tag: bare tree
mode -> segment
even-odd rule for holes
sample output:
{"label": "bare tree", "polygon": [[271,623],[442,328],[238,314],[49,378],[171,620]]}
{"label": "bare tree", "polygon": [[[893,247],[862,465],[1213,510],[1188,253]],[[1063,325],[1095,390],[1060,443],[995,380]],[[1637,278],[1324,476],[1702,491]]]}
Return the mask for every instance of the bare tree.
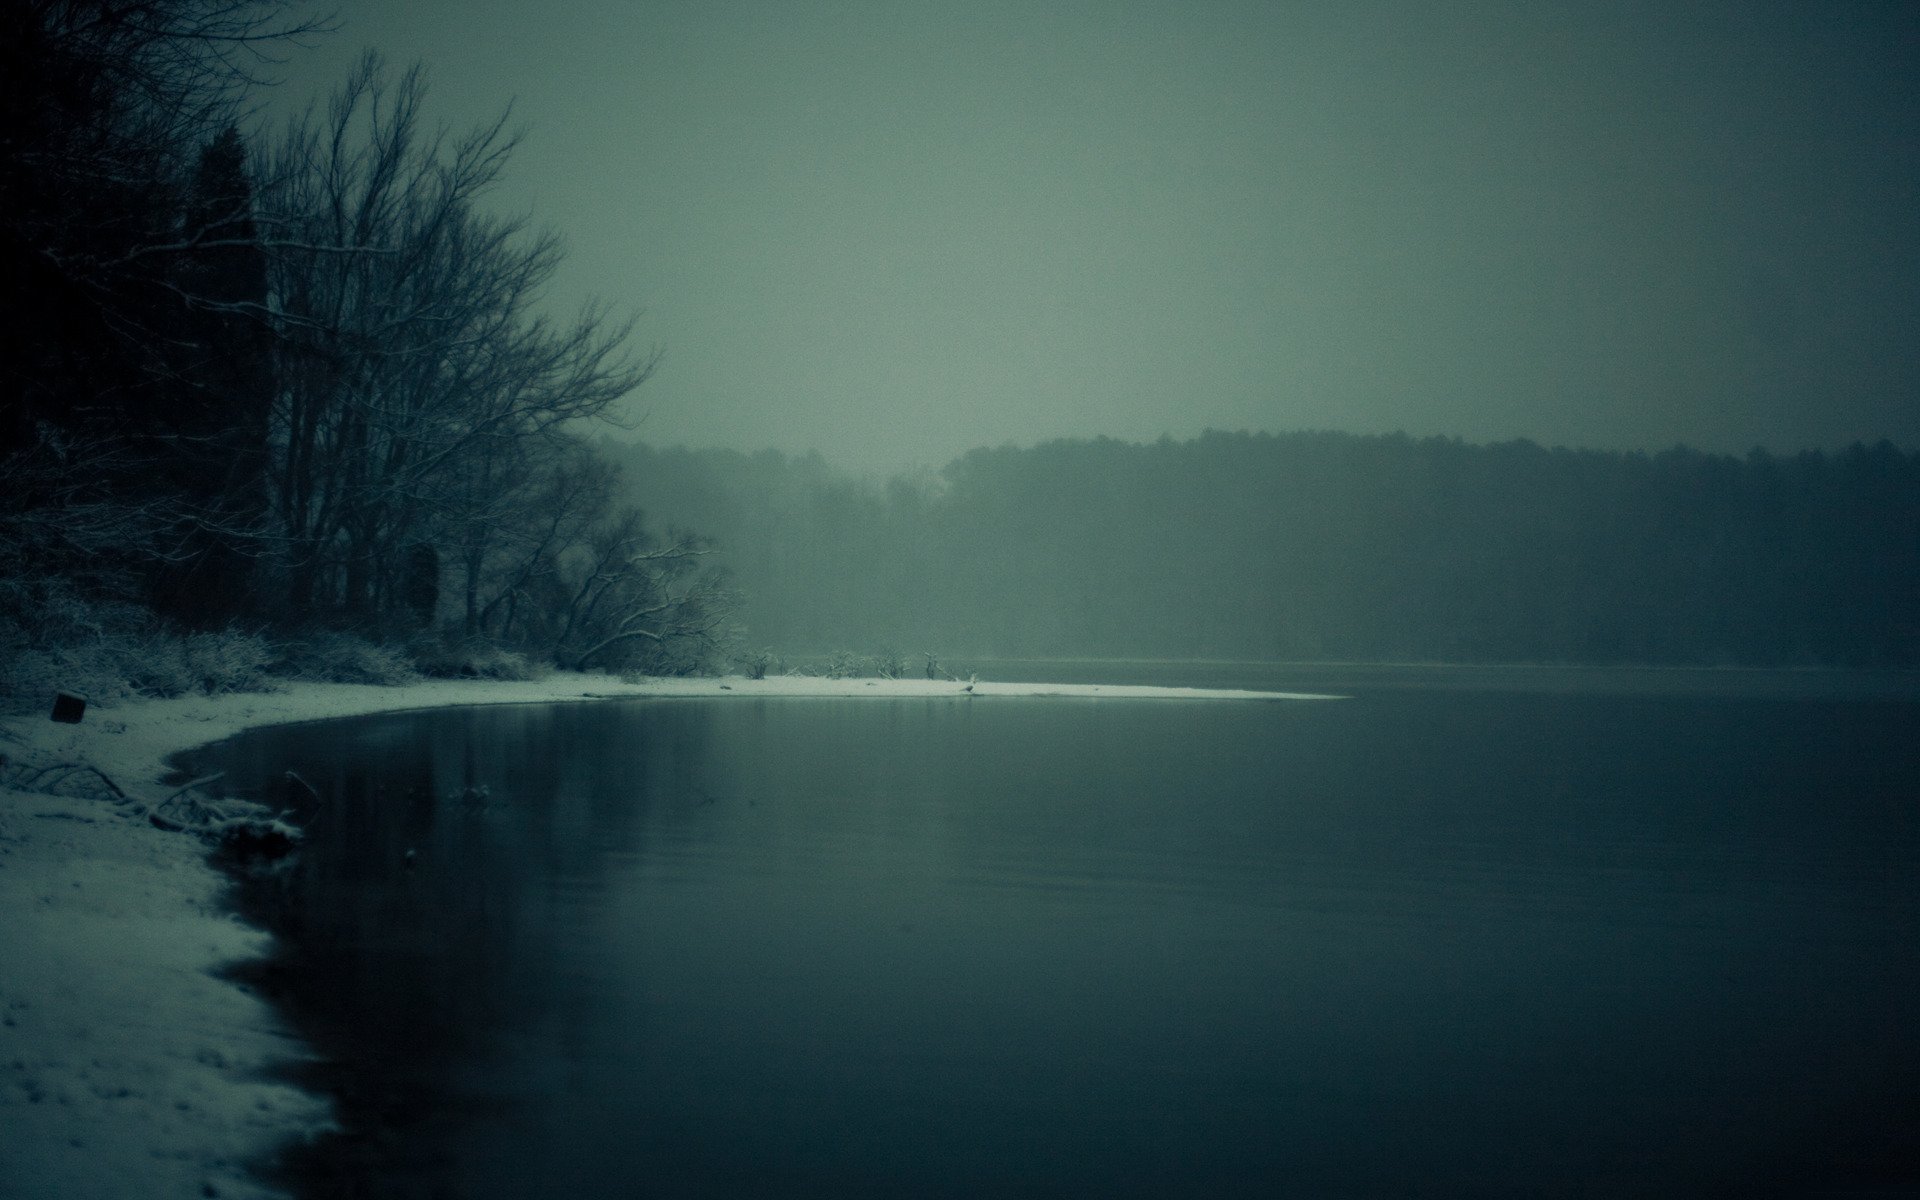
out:
{"label": "bare tree", "polygon": [[483,487],[492,502],[469,507],[456,537],[458,570],[463,583],[465,633],[505,642],[569,667],[633,668],[663,673],[683,673],[710,665],[730,635],[735,599],[724,575],[711,567],[706,541],[684,532],[656,539],[637,509],[620,507],[620,471],[592,446],[573,440],[540,439],[502,447],[470,481]]}
{"label": "bare tree", "polygon": [[[75,562],[111,542],[120,565],[145,560],[149,601],[172,593],[186,610],[208,594],[240,594],[254,573],[244,559],[271,550],[285,597],[278,614],[343,617],[370,625],[430,618],[449,555],[461,574],[465,628],[578,662],[631,662],[642,647],[703,645],[721,628],[724,593],[690,539],[651,540],[635,514],[615,513],[612,476],[574,432],[649,377],[655,358],[630,349],[631,326],[595,303],[564,319],[548,314],[541,296],[562,256],[557,237],[484,205],[515,144],[506,117],[458,135],[424,122],[421,70],[393,73],[367,55],[328,103],[297,116],[265,156],[250,155],[232,121],[279,48],[322,26],[296,19],[293,0],[0,0],[0,253],[13,313],[41,315],[8,326],[0,361],[21,400],[0,422],[0,453],[36,468],[14,473],[32,492],[0,503],[0,562],[58,543]],[[69,470],[82,458],[129,484],[88,491]]]}
{"label": "bare tree", "polygon": [[592,666],[637,667],[657,673],[683,673],[699,668],[721,646],[735,605],[722,576],[699,569],[708,547],[694,535],[676,534],[661,542],[648,533],[640,509],[628,507],[607,515],[567,556],[555,578],[565,604],[554,605],[549,619],[551,655],[562,664],[582,670]]}
{"label": "bare tree", "polygon": [[283,335],[275,419],[274,496],[289,548],[294,603],[371,616],[386,606],[396,583],[398,550],[469,520],[463,506],[493,503],[486,489],[463,485],[467,472],[504,469],[513,443],[557,435],[570,423],[596,417],[650,375],[654,360],[628,351],[630,323],[616,323],[597,305],[560,324],[538,311],[541,292],[561,258],[558,240],[520,218],[485,214],[476,203],[498,178],[514,143],[505,118],[459,136],[426,127],[420,115],[425,83],[417,66],[392,79],[376,55],[367,55],[322,113],[296,118],[274,156],[272,205],[283,237],[273,249],[273,316]]}
{"label": "bare tree", "polygon": [[466,493],[452,532],[462,584],[462,629],[469,636],[502,636],[516,627],[522,609],[535,607],[535,596],[549,590],[565,551],[581,541],[616,499],[614,468],[583,444],[569,439],[540,439],[526,443],[489,439],[479,447],[461,481]]}

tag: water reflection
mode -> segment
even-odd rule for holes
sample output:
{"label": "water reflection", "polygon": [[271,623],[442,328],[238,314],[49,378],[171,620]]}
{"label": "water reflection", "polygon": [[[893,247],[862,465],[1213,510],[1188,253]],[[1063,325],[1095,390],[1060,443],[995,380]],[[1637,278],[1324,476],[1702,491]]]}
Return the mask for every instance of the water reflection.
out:
{"label": "water reflection", "polygon": [[1044,1195],[1711,1194],[1752,1188],[1756,1179],[1884,1180],[1911,1159],[1916,1047],[1915,708],[1904,702],[1403,689],[1330,705],[1224,705],[993,700],[664,702],[452,711],[262,732],[221,749],[235,786],[263,788],[291,765],[330,797],[319,840],[293,873],[252,896],[285,932],[303,1022],[343,1062],[360,1140],[329,1146],[326,1184],[382,1195]]}

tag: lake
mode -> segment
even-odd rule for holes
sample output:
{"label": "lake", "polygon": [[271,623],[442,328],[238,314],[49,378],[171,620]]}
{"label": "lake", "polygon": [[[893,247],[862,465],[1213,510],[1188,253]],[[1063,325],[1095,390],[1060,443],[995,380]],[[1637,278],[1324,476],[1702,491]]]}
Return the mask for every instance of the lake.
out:
{"label": "lake", "polygon": [[231,793],[282,797],[280,774],[295,769],[327,799],[293,868],[241,886],[242,906],[281,936],[280,959],[255,974],[324,1056],[307,1078],[338,1095],[347,1128],[289,1163],[307,1194],[420,1197],[1525,1196],[1892,1195],[1920,1181],[1920,697],[1910,675],[1053,663],[977,665],[983,677],[1341,691],[1339,701],[677,699],[443,710],[258,730],[193,755],[192,770],[226,769]]}

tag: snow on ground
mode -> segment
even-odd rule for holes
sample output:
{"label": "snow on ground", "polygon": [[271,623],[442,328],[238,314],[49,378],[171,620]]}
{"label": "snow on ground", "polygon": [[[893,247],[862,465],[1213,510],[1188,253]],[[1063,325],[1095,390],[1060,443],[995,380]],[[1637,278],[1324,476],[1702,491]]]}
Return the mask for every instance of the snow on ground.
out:
{"label": "snow on ground", "polygon": [[[267,937],[224,912],[221,881],[196,838],[162,831],[105,800],[0,788],[0,1197],[272,1196],[247,1168],[277,1144],[321,1130],[329,1117],[324,1101],[269,1078],[268,1070],[304,1054],[266,1004],[218,974],[222,967],[263,954]],[[1048,696],[1175,699],[1309,699],[1298,694],[1114,686],[787,677],[624,681],[562,673],[537,682],[429,681],[403,687],[298,683],[277,692],[138,701],[90,711],[81,725],[56,725],[43,716],[0,723],[0,753],[15,763],[90,762],[136,798],[159,800],[168,757],[253,726],[414,708],[635,697],[961,697]]]}

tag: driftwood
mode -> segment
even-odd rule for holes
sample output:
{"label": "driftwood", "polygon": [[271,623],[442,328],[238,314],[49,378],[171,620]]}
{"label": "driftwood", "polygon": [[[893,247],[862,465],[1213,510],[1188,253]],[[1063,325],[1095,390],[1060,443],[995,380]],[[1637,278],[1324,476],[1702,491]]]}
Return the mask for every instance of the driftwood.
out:
{"label": "driftwood", "polygon": [[[172,831],[181,831],[187,828],[211,826],[216,823],[232,819],[234,815],[189,794],[224,777],[224,771],[190,781],[179,787],[147,812],[149,821],[158,827]],[[184,820],[161,815],[177,805],[185,815]]]}
{"label": "driftwood", "polygon": [[191,781],[181,786],[158,805],[156,809],[164,809],[189,792],[216,781],[226,776],[224,771],[202,777]]}
{"label": "driftwood", "polygon": [[[241,800],[218,802],[197,797],[193,793],[225,777],[223,771],[185,782],[155,804],[119,785],[111,776],[93,764],[80,761],[65,761],[39,765],[0,760],[0,784],[30,792],[37,791],[52,794],[69,780],[82,776],[96,782],[82,794],[106,801],[166,832],[189,832],[246,856],[278,858],[290,851],[304,835],[299,825],[288,820],[288,813],[275,814],[268,806]],[[312,788],[300,780],[301,786],[318,801]]]}

